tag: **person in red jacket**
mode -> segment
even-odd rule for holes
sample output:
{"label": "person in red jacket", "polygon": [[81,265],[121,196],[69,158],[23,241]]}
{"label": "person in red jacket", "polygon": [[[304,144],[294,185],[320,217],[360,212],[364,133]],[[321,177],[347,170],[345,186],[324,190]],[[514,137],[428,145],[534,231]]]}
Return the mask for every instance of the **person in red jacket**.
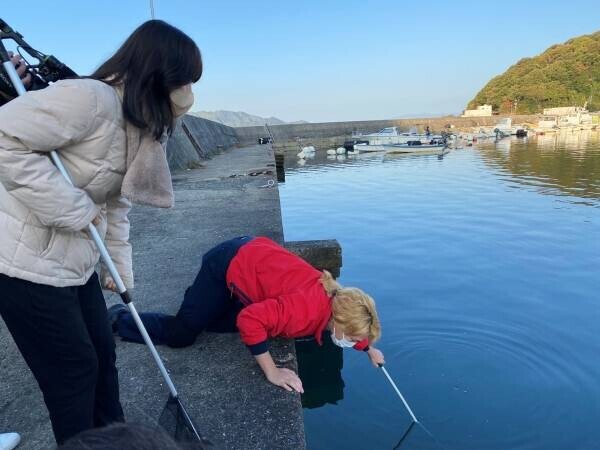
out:
{"label": "person in red jacket", "polygon": [[[311,336],[321,345],[324,332],[329,331],[333,342],[339,346],[365,351],[375,366],[384,363],[383,354],[371,345],[380,337],[381,329],[373,299],[358,288],[341,287],[327,271],[320,272],[309,264],[268,238],[243,236],[221,243],[204,255],[201,268],[194,282],[186,291],[178,313],[174,316],[157,313],[142,313],[141,317],[153,342],[178,347],[190,346],[202,331],[239,331],[242,339],[256,359],[269,381],[288,390],[303,392],[301,381],[293,371],[283,368],[277,368],[268,350],[268,339],[275,337],[293,338]],[[125,305],[115,305],[109,309],[113,330],[125,340],[142,343],[142,337]]]}

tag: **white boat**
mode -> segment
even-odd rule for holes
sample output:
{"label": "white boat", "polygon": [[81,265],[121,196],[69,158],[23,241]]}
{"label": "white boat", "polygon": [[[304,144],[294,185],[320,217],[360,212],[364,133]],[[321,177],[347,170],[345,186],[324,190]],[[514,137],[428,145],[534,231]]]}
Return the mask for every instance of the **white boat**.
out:
{"label": "white boat", "polygon": [[527,131],[523,126],[512,125],[512,118],[504,118],[499,121],[495,127],[494,132],[498,133],[502,137],[506,136],[515,135],[520,137],[527,136]]}
{"label": "white boat", "polygon": [[310,159],[314,158],[316,150],[314,146],[306,146],[308,147],[303,147],[301,151],[297,154],[298,159],[303,159],[307,158]]}
{"label": "white boat", "polygon": [[[383,144],[372,145],[368,143],[357,143],[359,144],[354,144],[353,149],[354,147],[354,151],[365,152],[380,152],[385,151],[385,146],[386,144]],[[386,145],[394,145],[392,144],[388,144]]]}
{"label": "white boat", "polygon": [[436,139],[442,139],[442,135],[426,134],[418,134],[415,128],[407,132],[401,132],[398,127],[386,127],[375,133],[365,134],[356,134],[352,136],[352,139],[358,143],[366,143],[373,146],[381,145],[406,144],[412,141],[418,141],[422,143],[426,143]]}
{"label": "white boat", "polygon": [[446,148],[446,144],[441,142],[438,143],[430,144],[410,145],[406,144],[395,144],[387,146],[386,153],[417,153],[437,151],[441,151]]}
{"label": "white boat", "polygon": [[364,144],[355,144],[354,147],[355,151],[364,152],[374,152],[397,153],[412,153],[431,152],[437,150],[442,150],[446,147],[446,143],[440,139],[429,143],[418,143],[414,142],[401,144],[380,144],[376,145]]}
{"label": "white boat", "polygon": [[498,133],[494,132],[494,129],[484,128],[480,128],[479,130],[469,133],[461,134],[460,137],[465,140],[469,141],[473,141],[483,139],[493,139],[498,137]]}

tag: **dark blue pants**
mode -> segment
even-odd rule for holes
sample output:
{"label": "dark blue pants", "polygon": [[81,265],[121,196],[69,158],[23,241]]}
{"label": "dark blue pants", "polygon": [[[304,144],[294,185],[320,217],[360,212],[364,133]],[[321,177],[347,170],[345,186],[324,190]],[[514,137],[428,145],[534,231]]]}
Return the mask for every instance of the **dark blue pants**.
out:
{"label": "dark blue pants", "polygon": [[[176,316],[157,313],[142,313],[140,316],[154,344],[165,344],[172,347],[183,347],[191,345],[202,331],[232,332],[236,331],[235,320],[242,307],[241,303],[232,296],[226,282],[226,273],[231,261],[241,247],[252,240],[252,237],[245,236],[226,241],[213,248],[203,256],[201,268],[193,283],[185,292],[183,301]],[[144,342],[130,313],[126,312],[121,315],[117,321],[117,334],[126,340],[141,343]]]}

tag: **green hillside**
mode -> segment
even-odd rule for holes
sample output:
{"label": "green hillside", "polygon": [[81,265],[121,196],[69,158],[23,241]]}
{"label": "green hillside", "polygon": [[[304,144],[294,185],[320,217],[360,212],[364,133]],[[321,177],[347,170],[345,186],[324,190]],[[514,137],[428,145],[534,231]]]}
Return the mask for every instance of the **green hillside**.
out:
{"label": "green hillside", "polygon": [[546,107],[571,106],[582,106],[592,95],[592,101],[587,105],[590,111],[600,110],[600,31],[593,34],[581,36],[551,47],[537,57],[521,59],[504,73],[492,79],[475,97],[468,105],[469,110],[481,104],[492,104],[494,110],[503,113],[539,113]]}

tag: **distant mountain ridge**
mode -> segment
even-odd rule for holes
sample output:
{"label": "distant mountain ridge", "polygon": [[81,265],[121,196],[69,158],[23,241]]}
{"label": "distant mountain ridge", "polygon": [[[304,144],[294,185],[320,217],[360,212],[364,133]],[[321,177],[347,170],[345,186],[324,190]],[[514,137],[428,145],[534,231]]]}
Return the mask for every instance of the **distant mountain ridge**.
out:
{"label": "distant mountain ridge", "polygon": [[481,104],[491,104],[494,110],[503,113],[541,113],[544,107],[583,106],[587,100],[589,110],[600,110],[600,31],[589,35],[584,35],[550,47],[540,55],[530,58],[523,58],[505,72],[489,81],[466,107],[472,109]]}
{"label": "distant mountain ridge", "polygon": [[276,125],[290,123],[309,123],[305,121],[287,122],[275,117],[271,117],[265,118],[243,112],[238,112],[222,110],[216,111],[199,111],[189,113],[192,115],[210,120],[232,127],[261,126],[266,125]]}

